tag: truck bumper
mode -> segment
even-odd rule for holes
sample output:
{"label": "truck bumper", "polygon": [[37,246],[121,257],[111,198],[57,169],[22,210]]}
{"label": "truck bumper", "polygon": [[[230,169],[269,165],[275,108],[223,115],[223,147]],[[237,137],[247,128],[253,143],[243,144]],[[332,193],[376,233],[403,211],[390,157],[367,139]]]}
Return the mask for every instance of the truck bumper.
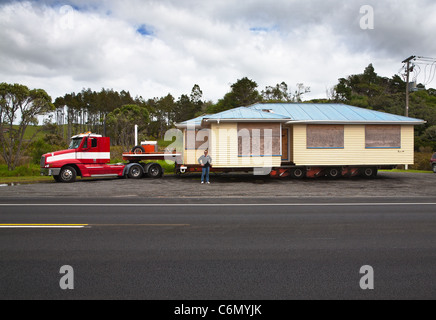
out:
{"label": "truck bumper", "polygon": [[41,176],[58,176],[60,173],[61,169],[59,168],[41,168],[40,173],[41,171]]}

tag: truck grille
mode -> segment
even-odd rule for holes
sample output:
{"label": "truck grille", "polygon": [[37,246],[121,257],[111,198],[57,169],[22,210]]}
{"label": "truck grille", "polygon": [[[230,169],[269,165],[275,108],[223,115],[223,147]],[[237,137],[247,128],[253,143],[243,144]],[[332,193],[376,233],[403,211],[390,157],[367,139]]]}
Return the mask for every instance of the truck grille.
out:
{"label": "truck grille", "polygon": [[45,156],[42,156],[40,166],[42,168],[46,167],[45,166],[46,160]]}

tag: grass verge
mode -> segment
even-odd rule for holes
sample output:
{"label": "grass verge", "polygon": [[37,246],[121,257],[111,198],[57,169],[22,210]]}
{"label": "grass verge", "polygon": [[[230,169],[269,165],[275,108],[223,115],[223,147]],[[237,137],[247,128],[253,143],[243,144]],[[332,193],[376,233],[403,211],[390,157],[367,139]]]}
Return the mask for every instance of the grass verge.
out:
{"label": "grass verge", "polygon": [[407,173],[433,173],[432,171],[416,170],[405,170],[399,169],[396,169],[392,170],[379,170],[382,172],[390,172]]}
{"label": "grass verge", "polygon": [[23,183],[33,183],[53,181],[53,177],[44,177],[40,175],[40,169],[38,165],[34,165],[30,164],[30,165],[21,166],[12,171],[9,171],[6,165],[0,165],[0,184]]}
{"label": "grass verge", "polygon": [[0,184],[24,184],[43,183],[50,182],[54,181],[52,177],[34,176],[25,176],[23,177],[0,177]]}

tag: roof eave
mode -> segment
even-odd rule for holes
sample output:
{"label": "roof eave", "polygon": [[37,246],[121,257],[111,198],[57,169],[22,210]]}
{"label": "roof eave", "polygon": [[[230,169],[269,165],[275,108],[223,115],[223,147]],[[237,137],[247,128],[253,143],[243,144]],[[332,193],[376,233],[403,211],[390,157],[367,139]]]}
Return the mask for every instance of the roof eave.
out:
{"label": "roof eave", "polygon": [[424,120],[420,121],[348,121],[350,120],[343,121],[321,120],[301,120],[297,121],[289,121],[285,123],[289,125],[294,124],[334,124],[339,125],[337,124],[346,125],[375,125],[379,124],[386,125],[420,125],[428,123]]}
{"label": "roof eave", "polygon": [[182,123],[180,124],[175,124],[175,127],[179,129],[194,128],[201,128],[202,126],[202,124],[200,123]]}
{"label": "roof eave", "polygon": [[269,123],[274,122],[280,122],[285,123],[289,121],[289,119],[259,119],[253,118],[255,119],[204,119],[203,122],[210,123],[219,123],[223,122],[227,123],[238,122],[251,122],[249,123],[258,122],[265,122]]}

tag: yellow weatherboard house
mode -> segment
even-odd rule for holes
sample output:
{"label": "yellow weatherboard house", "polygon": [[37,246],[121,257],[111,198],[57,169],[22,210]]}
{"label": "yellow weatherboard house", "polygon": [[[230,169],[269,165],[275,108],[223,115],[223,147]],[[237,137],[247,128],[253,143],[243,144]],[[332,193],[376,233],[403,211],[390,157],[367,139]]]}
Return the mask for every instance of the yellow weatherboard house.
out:
{"label": "yellow weatherboard house", "polygon": [[266,168],[285,169],[292,175],[304,175],[314,168],[319,169],[317,174],[324,173],[329,174],[330,169],[345,173],[347,169],[365,170],[370,168],[375,171],[381,168],[391,168],[401,165],[411,165],[414,161],[414,126],[424,124],[424,120],[400,116],[342,104],[309,104],[281,103],[263,104],[259,103],[248,107],[242,107],[211,115],[207,115],[181,123],[176,126],[184,132],[183,168],[197,165],[197,160],[207,148],[213,160],[213,169],[237,169]]}

